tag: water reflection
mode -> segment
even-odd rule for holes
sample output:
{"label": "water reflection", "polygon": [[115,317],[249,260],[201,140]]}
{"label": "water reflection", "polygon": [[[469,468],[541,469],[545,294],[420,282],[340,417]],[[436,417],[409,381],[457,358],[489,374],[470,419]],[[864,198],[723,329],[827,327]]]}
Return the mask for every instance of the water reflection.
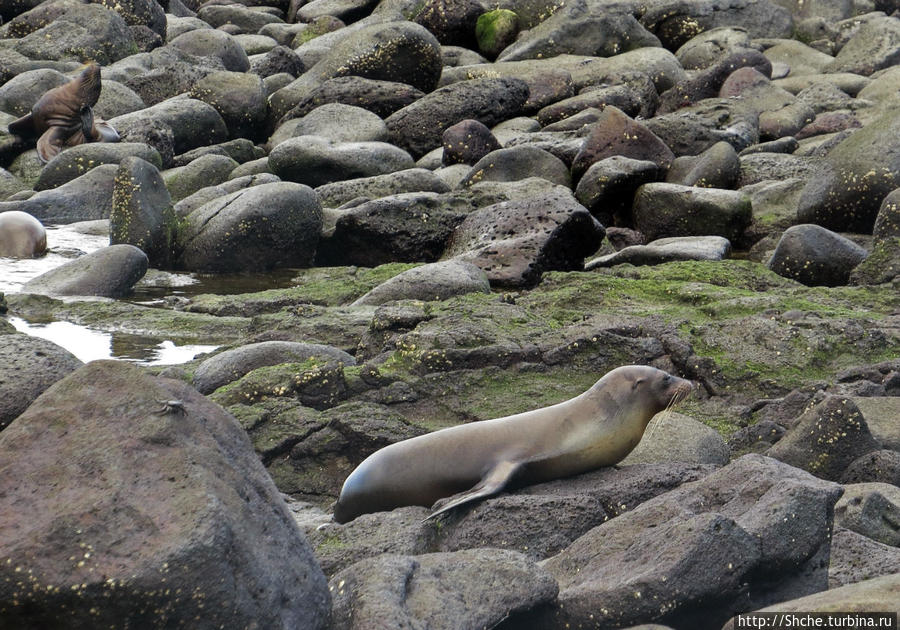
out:
{"label": "water reflection", "polygon": [[178,345],[171,340],[163,340],[147,336],[99,331],[69,322],[57,321],[46,323],[32,323],[17,317],[10,317],[9,321],[18,330],[27,334],[49,340],[66,349],[82,361],[87,362],[92,360],[113,358],[126,360],[145,365],[172,365],[187,362],[199,355],[217,349],[217,345],[188,344]]}

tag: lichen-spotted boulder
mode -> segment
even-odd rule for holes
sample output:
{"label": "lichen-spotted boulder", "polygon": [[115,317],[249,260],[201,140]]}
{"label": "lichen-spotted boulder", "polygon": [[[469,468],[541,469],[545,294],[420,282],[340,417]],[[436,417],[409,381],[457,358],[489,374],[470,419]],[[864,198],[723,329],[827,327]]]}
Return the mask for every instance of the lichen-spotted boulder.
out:
{"label": "lichen-spotted boulder", "polygon": [[277,182],[243,189],[216,199],[198,208],[186,217],[186,224],[178,236],[179,255],[175,265],[189,271],[230,272],[271,269],[282,266],[308,266],[315,254],[322,223],[321,207],[315,192],[307,186],[288,182]]}
{"label": "lichen-spotted boulder", "polygon": [[5,473],[0,502],[0,531],[20,533],[0,538],[0,625],[11,628],[98,627],[189,627],[203,630],[224,627],[308,628],[318,630],[327,627],[330,601],[323,573],[245,434],[233,417],[182,382],[155,377],[140,367],[122,361],[94,361],[53,385],[0,435],[0,458]]}

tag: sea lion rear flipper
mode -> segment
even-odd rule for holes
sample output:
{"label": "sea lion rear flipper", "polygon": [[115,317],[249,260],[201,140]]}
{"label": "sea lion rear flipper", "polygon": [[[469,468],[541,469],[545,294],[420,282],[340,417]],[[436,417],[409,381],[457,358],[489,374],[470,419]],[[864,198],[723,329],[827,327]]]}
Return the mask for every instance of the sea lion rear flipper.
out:
{"label": "sea lion rear flipper", "polygon": [[474,487],[453,497],[446,503],[423,520],[427,521],[460,505],[495,494],[502,490],[523,464],[518,462],[508,461],[501,461],[494,466]]}
{"label": "sea lion rear flipper", "polygon": [[34,122],[32,113],[29,113],[24,116],[8,124],[7,128],[10,134],[27,137],[35,135]]}
{"label": "sea lion rear flipper", "polygon": [[36,148],[39,159],[44,163],[48,162],[60,153],[71,132],[65,128],[60,126],[52,126],[38,139]]}
{"label": "sea lion rear flipper", "polygon": [[99,119],[95,119],[94,124],[94,128],[99,136],[94,141],[107,142],[120,142],[120,137],[117,131],[107,122]]}

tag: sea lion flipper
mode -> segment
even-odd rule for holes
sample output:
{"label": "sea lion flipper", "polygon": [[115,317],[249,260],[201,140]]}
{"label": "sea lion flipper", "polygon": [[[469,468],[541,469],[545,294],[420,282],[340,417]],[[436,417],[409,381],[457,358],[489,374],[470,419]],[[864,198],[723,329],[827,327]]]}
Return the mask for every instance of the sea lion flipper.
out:
{"label": "sea lion flipper", "polygon": [[38,140],[36,148],[38,156],[42,163],[46,163],[58,155],[69,139],[72,131],[60,126],[52,126],[44,132]]}
{"label": "sea lion flipper", "polygon": [[453,497],[427,517],[422,522],[430,520],[437,516],[463,504],[479,499],[496,494],[502,490],[523,465],[519,462],[509,461],[501,461],[494,466],[474,487]]}
{"label": "sea lion flipper", "polygon": [[32,136],[35,134],[33,114],[29,112],[28,114],[8,124],[7,128],[10,134],[20,136]]}
{"label": "sea lion flipper", "polygon": [[94,139],[96,141],[112,143],[121,141],[118,133],[108,122],[95,118],[94,125],[94,129],[96,130],[98,137]]}

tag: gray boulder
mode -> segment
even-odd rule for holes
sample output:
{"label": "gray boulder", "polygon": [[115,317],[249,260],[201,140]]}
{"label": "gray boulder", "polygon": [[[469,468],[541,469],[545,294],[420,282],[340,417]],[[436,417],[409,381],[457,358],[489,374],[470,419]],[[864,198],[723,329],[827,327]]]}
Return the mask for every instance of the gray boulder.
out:
{"label": "gray boulder", "polygon": [[437,548],[444,551],[489,547],[516,550],[537,561],[562,552],[575,540],[595,527],[687,482],[695,481],[712,472],[716,467],[668,463],[664,464],[636,464],[627,466],[602,468],[582,475],[524,487],[468,506],[462,506],[442,519],[435,537]]}
{"label": "gray boulder", "polygon": [[115,12],[99,4],[83,4],[73,1],[61,3],[63,10],[49,19],[53,20],[14,42],[13,50],[32,59],[53,60],[76,60],[91,59],[105,66],[136,52],[136,42],[125,21]]}
{"label": "gray boulder", "polygon": [[193,380],[194,387],[203,394],[209,394],[221,387],[240,378],[251,371],[261,367],[286,363],[301,363],[313,357],[320,357],[335,361],[343,365],[355,365],[356,361],[352,356],[336,348],[320,344],[302,343],[282,341],[268,341],[245,345],[216,354],[200,363],[194,373]]}
{"label": "gray boulder", "polygon": [[[491,628],[513,614],[531,610],[554,599],[558,590],[556,582],[550,574],[519,553],[513,551],[484,549],[416,556],[385,555],[361,561],[334,576],[330,583],[334,605],[334,629],[363,629],[377,627],[423,627],[446,630],[457,628]],[[485,588],[485,584],[498,584],[493,588]]]}
{"label": "gray boulder", "polygon": [[563,54],[570,54],[603,57],[611,57],[619,53],[644,47],[660,47],[660,41],[643,27],[628,11],[618,10],[608,5],[591,3],[586,0],[576,0],[566,4],[538,25],[522,34],[517,40],[500,53],[497,61],[512,61],[536,58],[549,58]]}
{"label": "gray boulder", "polygon": [[[2,614],[3,625],[20,628],[80,627],[145,624],[148,612],[169,624],[207,630],[221,626],[325,629],[328,625],[330,598],[324,577],[277,490],[236,420],[183,382],[155,377],[140,367],[121,361],[94,361],[54,385],[0,435],[1,459],[19,472],[16,483],[8,484],[0,500],[4,529],[28,528],[29,537],[3,537],[0,548],[9,562],[0,567],[0,598],[8,604]],[[24,588],[18,575],[23,570],[37,582],[54,588]],[[158,400],[178,400],[179,406],[163,407]],[[59,504],[60,492],[67,497],[63,509]]]}
{"label": "gray boulder", "polygon": [[314,109],[302,117],[293,119],[281,124],[269,140],[268,145],[270,149],[289,137],[309,135],[324,137],[336,142],[383,141],[387,139],[387,129],[383,120],[377,115],[361,107],[340,103],[326,103]]}
{"label": "gray boulder", "polygon": [[900,186],[900,148],[893,140],[900,132],[900,116],[895,108],[887,111],[848,137],[828,152],[821,165],[809,180],[801,196],[797,212],[799,223],[814,223],[835,231],[845,232],[871,233],[881,203],[888,194]]}
{"label": "gray boulder", "polygon": [[209,74],[195,83],[190,92],[190,96],[211,105],[222,117],[231,138],[248,138],[254,140],[261,140],[265,137],[264,130],[268,111],[267,96],[262,78],[249,72],[216,71]]}
{"label": "gray boulder", "polygon": [[23,334],[10,333],[0,335],[0,430],[4,429],[16,418],[42,393],[53,384],[84,364],[67,350],[48,340]]}
{"label": "gray boulder", "polygon": [[675,412],[668,411],[656,415],[648,425],[641,440],[635,448],[620,464],[625,465],[640,463],[668,463],[677,462],[693,464],[703,464],[726,465],[730,459],[729,448],[716,430],[688,416]]}
{"label": "gray boulder", "polygon": [[499,141],[484,124],[476,120],[467,120],[459,122],[447,128],[442,135],[442,165],[461,164],[473,165],[489,153],[501,148]]}
{"label": "gray boulder", "polygon": [[655,621],[677,627],[713,626],[735,612],[826,588],[827,576],[822,558],[827,556],[832,507],[841,493],[840,487],[760,455],[747,455],[698,481],[690,483],[650,500],[586,533],[559,554],[542,563],[560,582],[558,603],[528,617],[517,618],[523,628],[560,628],[590,624],[627,626],[634,623]]}
{"label": "gray boulder", "polygon": [[108,219],[112,209],[112,197],[117,166],[113,164],[106,164],[90,170],[86,173],[56,188],[39,192],[24,200],[0,202],[0,211],[19,210],[29,213],[43,223],[70,223],[89,220]]}
{"label": "gray boulder", "polygon": [[848,529],[883,544],[900,548],[900,528],[896,527],[900,520],[900,488],[889,483],[869,483],[848,484],[844,486],[844,494],[835,506],[835,525]]}
{"label": "gray boulder", "polygon": [[278,177],[269,173],[254,175],[249,175],[226,180],[220,184],[204,187],[175,204],[175,212],[180,217],[185,217],[205,204],[231,193],[248,188],[265,184],[276,183],[282,181]]}
{"label": "gray boulder", "polygon": [[675,155],[698,155],[720,141],[728,142],[739,152],[759,142],[759,115],[745,107],[736,99],[715,99],[702,99],[694,105],[682,108],[670,114],[658,115],[646,122],[647,128],[663,141]]}
{"label": "gray boulder", "polygon": [[872,482],[887,483],[900,487],[900,452],[892,449],[872,450],[854,460],[846,469],[841,478],[841,482],[847,484]]}
{"label": "gray boulder", "polygon": [[214,28],[230,25],[236,26],[242,33],[256,33],[268,24],[283,22],[280,18],[266,12],[251,9],[240,4],[232,5],[210,5],[202,6],[196,16]]}
{"label": "gray boulder", "polygon": [[434,91],[391,115],[385,120],[392,142],[407,150],[415,157],[419,157],[442,144],[442,135],[447,128],[463,120],[470,119],[477,120],[489,127],[505,120],[519,115],[529,95],[528,85],[520,79],[499,78],[495,79],[475,79],[451,84]]}
{"label": "gray boulder", "polygon": [[281,122],[306,115],[314,109],[327,103],[340,103],[358,107],[371,111],[383,119],[424,96],[422,91],[408,84],[397,81],[386,81],[354,76],[347,76],[330,79],[313,88],[283,117]]}
{"label": "gray boulder", "polygon": [[156,268],[167,267],[171,260],[176,228],[175,215],[170,195],[157,168],[153,165],[137,157],[130,157],[122,161],[117,170],[113,192],[113,201],[109,228],[111,245],[122,243],[136,246],[146,254],[150,265]]}
{"label": "gray boulder", "polygon": [[585,139],[583,147],[575,157],[572,166],[572,176],[577,180],[585,173],[590,166],[603,159],[617,155],[637,160],[650,161],[656,164],[662,169],[667,169],[675,156],[664,142],[642,123],[634,120],[615,107],[610,106],[605,108]]}
{"label": "gray boulder", "polygon": [[410,299],[426,301],[445,300],[455,295],[461,295],[472,292],[490,293],[490,285],[487,277],[483,271],[473,264],[451,260],[424,265],[402,272],[376,287],[356,300],[352,305],[378,305],[397,300]]}
{"label": "gray boulder", "polygon": [[430,92],[437,84],[442,68],[441,47],[436,38],[422,26],[408,21],[367,24],[352,31],[327,50],[324,57],[297,80],[273,94],[270,99],[274,121],[278,120],[311,94],[314,89],[327,80],[351,75],[381,81],[394,81],[404,83],[424,92]]}
{"label": "gray boulder", "polygon": [[376,176],[341,181],[322,185],[315,189],[324,207],[335,208],[355,199],[371,200],[397,194],[411,192],[429,192],[442,193],[449,192],[450,188],[439,176],[430,170],[419,168],[414,168]]}
{"label": "gray boulder", "polygon": [[306,186],[287,182],[278,182],[251,187],[229,194],[205,204],[186,217],[186,223],[178,235],[179,255],[175,264],[180,268],[194,271],[229,272],[272,269],[281,266],[306,266],[313,260],[320,233],[322,217],[320,204],[313,190]]}
{"label": "gray boulder", "polygon": [[322,242],[316,261],[318,265],[356,265],[373,267],[389,262],[434,262],[441,256],[454,229],[463,220],[465,213],[436,193],[419,192],[392,195],[369,201],[338,211],[333,230],[329,230]]}
{"label": "gray boulder", "polygon": [[732,242],[738,240],[751,221],[752,215],[750,197],[738,191],[684,186],[666,183],[649,183],[640,187],[635,196],[633,209],[635,226],[650,241],[663,237],[712,235],[725,237]]}
{"label": "gray boulder", "polygon": [[632,222],[632,206],[635,192],[643,184],[658,180],[660,168],[655,162],[648,160],[639,160],[617,155],[595,161],[584,173],[578,182],[575,192],[576,199],[583,205],[607,227],[614,224],[627,225]]}
{"label": "gray boulder", "polygon": [[861,413],[853,402],[844,397],[830,395],[797,418],[794,425],[766,454],[774,458],[810,472],[825,479],[840,480],[847,467],[860,457],[878,449],[879,445],[872,436]]}
{"label": "gray boulder", "polygon": [[325,515],[324,523],[314,523],[306,527],[301,525],[325,574],[329,578],[359,561],[384,554],[417,555],[433,551],[434,527],[423,520],[430,512],[427,508],[411,506],[380,513],[362,515],[343,525],[336,524],[329,515]]}
{"label": "gray boulder", "polygon": [[730,189],[735,187],[741,172],[741,162],[733,146],[721,140],[702,153],[696,156],[682,156],[675,159],[666,175],[666,182],[690,186]]}
{"label": "gray boulder", "polygon": [[455,231],[444,257],[473,263],[484,270],[493,286],[534,286],[546,270],[582,270],[584,257],[597,249],[604,235],[604,228],[584,207],[577,203],[569,190],[558,185],[552,190],[529,199],[503,202],[476,210],[467,216]]}
{"label": "gray boulder", "polygon": [[767,266],[780,275],[810,286],[838,286],[848,284],[852,270],[865,260],[868,254],[866,250],[852,241],[821,226],[810,224],[794,225],[784,232]]}
{"label": "gray boulder", "polygon": [[46,91],[62,85],[69,81],[69,77],[57,70],[49,68],[40,68],[23,72],[11,78],[0,87],[0,111],[6,112],[15,116],[20,117],[30,113],[33,106]]}
{"label": "gray boulder", "polygon": [[116,117],[108,121],[118,130],[126,130],[135,125],[143,125],[147,119],[156,120],[170,128],[173,134],[173,150],[176,155],[198,147],[224,142],[228,139],[227,127],[220,114],[210,105],[196,99],[178,97],[164,101],[140,111]]}
{"label": "gray boulder", "polygon": [[133,287],[146,273],[148,266],[148,258],[139,248],[127,244],[117,244],[94,251],[44,273],[29,281],[23,287],[22,292],[58,296],[76,295],[81,296],[94,296],[114,298],[122,297],[130,293]]}
{"label": "gray boulder", "polygon": [[179,201],[206,187],[219,185],[229,179],[232,172],[239,166],[238,162],[228,156],[211,153],[207,153],[196,158],[185,165],[169,169],[162,173],[162,178],[174,201]]}
{"label": "gray boulder", "polygon": [[900,62],[900,25],[895,16],[883,16],[864,23],[842,47],[833,61],[824,68],[825,73],[849,72],[868,76],[879,70],[893,66]]}
{"label": "gray boulder", "polygon": [[136,157],[151,163],[159,169],[162,165],[161,155],[153,148],[142,143],[105,143],[101,142],[78,145],[64,150],[46,164],[34,186],[35,190],[40,191],[55,188],[67,183],[93,169],[104,164],[118,164],[128,157]]}
{"label": "gray boulder", "polygon": [[616,252],[595,258],[585,263],[585,271],[627,263],[635,265],[655,265],[673,261],[694,260],[722,260],[728,257],[731,251],[731,243],[725,238],[718,236],[700,236],[698,237],[675,237],[659,239],[645,245],[635,245],[624,247]]}
{"label": "gray boulder", "polygon": [[640,17],[641,24],[658,37],[665,49],[676,50],[697,34],[717,27],[738,25],[747,30],[751,37],[786,38],[792,36],[793,22],[790,12],[782,6],[768,0],[742,0],[732,1],[714,0],[690,3],[683,3],[677,0],[657,0],[647,7]]}
{"label": "gray boulder", "polygon": [[384,174],[414,168],[414,161],[406,151],[385,142],[334,142],[320,136],[298,136],[286,140],[275,147],[269,155],[269,169],[284,180],[292,181],[315,187],[332,182]]}
{"label": "gray boulder", "polygon": [[532,177],[541,177],[552,183],[568,187],[571,182],[569,170],[564,162],[549,152],[534,146],[525,145],[496,150],[489,153],[473,165],[471,170],[462,182],[462,186],[469,186],[483,181],[506,182],[523,180]]}
{"label": "gray boulder", "polygon": [[249,70],[250,64],[247,54],[233,36],[219,29],[199,29],[186,32],[171,40],[168,45],[188,54],[200,57],[212,57],[220,60],[226,70],[237,72],[245,72]]}
{"label": "gray boulder", "polygon": [[[834,614],[845,611],[859,611],[868,612],[885,611],[887,602],[895,601],[897,592],[900,587],[900,574],[893,574],[862,581],[858,583],[850,584],[782,602],[754,611],[764,613],[797,613],[804,614],[821,612]],[[734,630],[741,626],[732,618],[721,630]]]}
{"label": "gray boulder", "polygon": [[836,526],[833,532],[829,565],[829,588],[835,588],[883,576],[900,573],[900,549],[883,544],[850,530]]}

